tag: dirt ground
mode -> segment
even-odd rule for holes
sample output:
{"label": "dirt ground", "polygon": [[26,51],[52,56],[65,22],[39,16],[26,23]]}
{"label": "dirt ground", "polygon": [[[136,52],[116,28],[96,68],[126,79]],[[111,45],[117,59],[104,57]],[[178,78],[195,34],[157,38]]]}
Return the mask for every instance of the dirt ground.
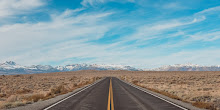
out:
{"label": "dirt ground", "polygon": [[89,70],[85,71],[66,72],[54,73],[35,74],[23,75],[0,75],[0,108],[8,108],[25,105],[24,104],[36,102],[40,100],[45,100],[54,97],[58,95],[67,93],[77,88],[84,86],[93,82],[103,77],[110,76],[117,77],[140,86],[176,99],[191,103],[198,107],[212,109],[216,109],[220,108],[220,72],[168,72],[130,71],[100,71]]}

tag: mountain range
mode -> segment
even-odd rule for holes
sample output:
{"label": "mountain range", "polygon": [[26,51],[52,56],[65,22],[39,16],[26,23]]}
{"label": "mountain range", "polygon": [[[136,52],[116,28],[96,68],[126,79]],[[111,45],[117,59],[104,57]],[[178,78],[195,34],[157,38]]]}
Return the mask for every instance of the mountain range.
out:
{"label": "mountain range", "polygon": [[220,71],[220,65],[210,66],[203,66],[195,64],[190,64],[191,63],[187,64],[183,64],[167,65],[157,68],[153,69],[150,69],[150,71]]}
{"label": "mountain range", "polygon": [[3,63],[0,63],[0,75],[4,75],[4,74],[8,75],[15,74],[24,74],[41,73],[60,72],[69,71],[88,70],[119,70],[138,71],[220,71],[220,65],[212,66],[202,66],[195,64],[184,64],[166,65],[158,68],[150,69],[146,69],[144,70],[136,68],[130,66],[116,65],[97,64],[74,64],[63,66],[58,66],[54,67],[49,65],[40,65],[24,66],[14,63],[16,62],[11,61],[7,61]]}
{"label": "mountain range", "polygon": [[135,68],[130,66],[116,65],[107,65],[101,64],[103,65],[95,64],[74,64],[63,66],[59,66],[53,67],[49,65],[41,65],[23,66],[19,65],[12,61],[7,61],[3,63],[0,63],[0,75],[7,74],[7,75],[14,74],[24,74],[41,73],[59,72],[70,71],[87,70],[125,70],[134,71],[138,71],[141,69],[137,69]]}

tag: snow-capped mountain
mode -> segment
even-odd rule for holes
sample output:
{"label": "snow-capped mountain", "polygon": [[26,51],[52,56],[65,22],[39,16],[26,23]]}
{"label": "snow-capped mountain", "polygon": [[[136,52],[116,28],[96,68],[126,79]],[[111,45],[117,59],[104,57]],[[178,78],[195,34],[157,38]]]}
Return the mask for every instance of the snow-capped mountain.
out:
{"label": "snow-capped mountain", "polygon": [[138,69],[128,66],[118,65],[106,65],[90,64],[74,64],[70,65],[66,65],[65,67],[57,67],[57,69],[62,70],[70,71],[85,70],[127,70],[134,71],[138,71]]}
{"label": "snow-capped mountain", "polygon": [[27,66],[23,66],[19,65],[12,61],[7,61],[3,63],[0,63],[0,74],[24,74],[37,73],[41,73],[54,72],[58,72],[57,69],[49,65],[37,65]]}
{"label": "snow-capped mountain", "polygon": [[7,61],[3,63],[0,63],[0,74],[23,74],[40,73],[58,72],[66,71],[70,71],[85,70],[124,70],[137,71],[140,70],[129,66],[117,65],[107,65],[89,64],[74,64],[70,65],[62,66],[53,67],[49,65],[41,65],[23,66],[19,65],[12,61]]}
{"label": "snow-capped mountain", "polygon": [[[136,68],[130,66],[116,65],[96,64],[72,64],[70,65],[53,67],[49,65],[40,65],[24,66],[14,63],[16,62],[11,61],[7,61],[3,63],[0,63],[0,75],[7,74],[22,74],[41,73],[58,72],[69,71],[88,70],[122,70],[137,71],[144,71]],[[202,66],[195,64],[176,64],[174,65],[168,65],[153,69],[151,69],[143,70],[146,71],[220,71],[220,65],[214,66]]]}
{"label": "snow-capped mountain", "polygon": [[7,61],[1,64],[0,65],[0,69],[13,69],[24,68],[24,67],[16,64],[15,62],[11,61]]}
{"label": "snow-capped mountain", "polygon": [[192,64],[188,63],[190,64],[182,64],[168,65],[153,69],[150,70],[154,71],[220,71],[220,65],[212,66],[201,66],[196,64]]}

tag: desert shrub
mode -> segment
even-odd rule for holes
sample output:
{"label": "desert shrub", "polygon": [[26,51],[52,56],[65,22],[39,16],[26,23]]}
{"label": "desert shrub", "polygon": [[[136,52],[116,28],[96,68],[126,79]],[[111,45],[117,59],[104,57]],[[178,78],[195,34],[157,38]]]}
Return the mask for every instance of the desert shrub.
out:
{"label": "desert shrub", "polygon": [[26,105],[22,102],[16,101],[18,102],[5,102],[0,104],[0,109],[7,109],[19,106],[23,106]]}
{"label": "desert shrub", "polygon": [[165,91],[161,91],[151,88],[146,88],[150,90],[158,93],[169,97],[174,99],[184,101],[182,99],[177,96]]}
{"label": "desert shrub", "polygon": [[35,94],[30,96],[29,96],[25,98],[24,99],[24,100],[34,102],[36,102],[40,100],[45,98],[46,97],[42,94]]}
{"label": "desert shrub", "polygon": [[22,88],[24,89],[18,90],[17,89],[16,94],[26,94],[32,92],[30,89]]}
{"label": "desert shrub", "polygon": [[95,81],[101,79],[101,77],[94,77],[92,78],[94,82]]}
{"label": "desert shrub", "polygon": [[66,88],[62,85],[59,86],[55,88],[51,89],[51,94],[60,94],[67,93],[68,92]]}
{"label": "desert shrub", "polygon": [[74,83],[73,87],[77,87],[79,85],[76,83]]}
{"label": "desert shrub", "polygon": [[220,110],[220,99],[217,99],[214,103],[214,107],[219,109]]}
{"label": "desert shrub", "polygon": [[13,105],[16,107],[17,106],[24,106],[26,104],[24,103],[19,101],[17,103],[16,101]]}
{"label": "desert shrub", "polygon": [[74,76],[68,81],[73,81],[77,79],[77,78],[78,77]]}
{"label": "desert shrub", "polygon": [[6,96],[6,94],[0,93],[0,98],[2,98]]}
{"label": "desert shrub", "polygon": [[213,97],[212,96],[208,96],[204,95],[206,96],[201,96],[192,98],[192,101],[197,102],[210,102]]}
{"label": "desert shrub", "polygon": [[70,92],[62,85],[60,85],[60,86],[52,88],[49,93],[46,94],[45,99],[48,99],[60,94],[64,94]]}
{"label": "desert shrub", "polygon": [[4,103],[2,106],[2,108],[11,108],[12,107],[12,103],[8,102],[9,103]]}
{"label": "desert shrub", "polygon": [[14,102],[18,100],[18,96],[14,95],[12,95],[8,97],[6,101],[9,102]]}
{"label": "desert shrub", "polygon": [[213,110],[215,110],[215,109],[212,103],[199,102],[196,102],[192,103],[192,105],[197,107],[202,108]]}
{"label": "desert shrub", "polygon": [[137,80],[132,81],[133,84],[136,84],[140,81]]}
{"label": "desert shrub", "polygon": [[91,83],[88,81],[85,81],[81,82],[77,84],[77,88],[83,87],[85,85]]}

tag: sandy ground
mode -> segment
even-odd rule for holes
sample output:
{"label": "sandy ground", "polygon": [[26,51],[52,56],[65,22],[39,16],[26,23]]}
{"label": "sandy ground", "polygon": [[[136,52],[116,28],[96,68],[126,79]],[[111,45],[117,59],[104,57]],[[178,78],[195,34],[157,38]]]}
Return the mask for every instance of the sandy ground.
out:
{"label": "sandy ground", "polygon": [[28,75],[0,75],[0,108],[7,108],[19,106],[23,105],[27,103],[31,103],[36,102],[40,100],[45,100],[61,94],[64,94],[74,90],[75,89],[91,83],[98,79],[102,77],[111,76],[117,77],[140,86],[176,99],[191,103],[196,106],[199,107],[211,109],[216,109],[220,108],[220,72],[152,72],[130,71],[94,71],[92,70],[88,71],[65,72],[57,73],[34,74]]}

